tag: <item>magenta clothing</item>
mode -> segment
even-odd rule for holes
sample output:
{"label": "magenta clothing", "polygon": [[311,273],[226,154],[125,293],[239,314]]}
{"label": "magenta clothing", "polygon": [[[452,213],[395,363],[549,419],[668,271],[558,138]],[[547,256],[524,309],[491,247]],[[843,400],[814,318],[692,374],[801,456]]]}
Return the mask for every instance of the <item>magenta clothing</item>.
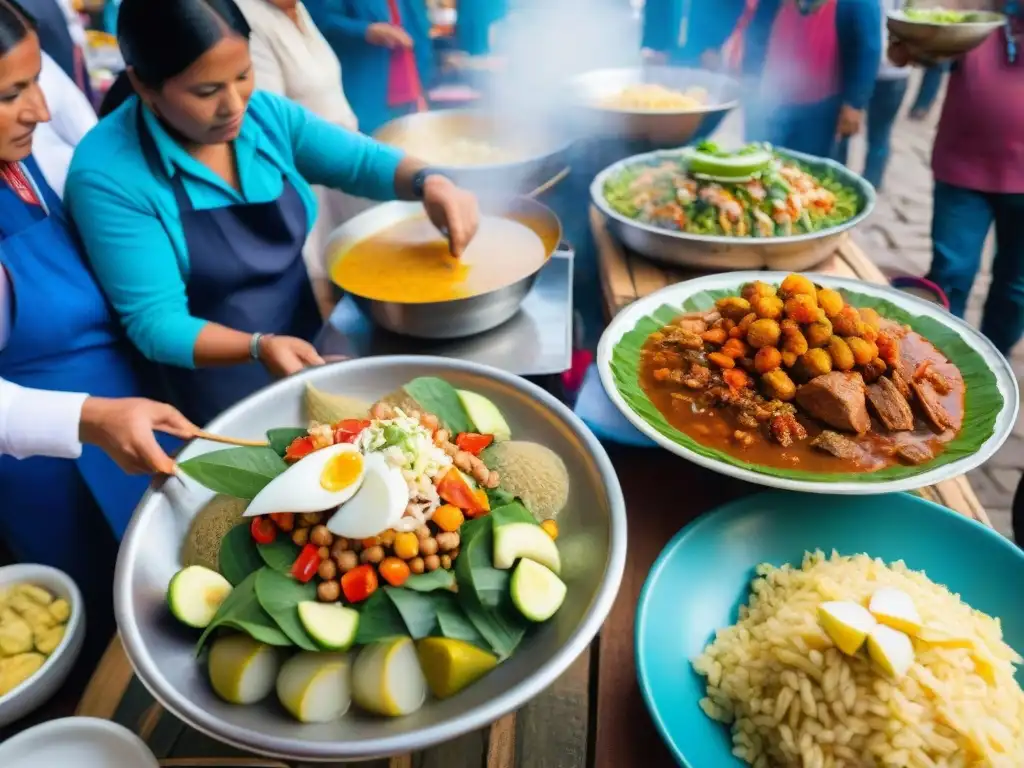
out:
{"label": "magenta clothing", "polygon": [[[398,47],[392,50],[389,68],[387,103],[391,107],[401,107],[418,101],[421,97],[421,87],[415,58],[412,49]],[[396,0],[388,0],[391,23],[395,26],[402,27],[402,21]]]}
{"label": "magenta clothing", "polygon": [[1024,193],[1024,62],[1007,63],[1005,34],[1001,30],[994,33],[978,48],[966,55],[952,71],[933,149],[932,166],[935,180],[955,186],[987,193]]}
{"label": "magenta clothing", "polygon": [[801,13],[795,0],[784,0],[772,26],[766,54],[763,84],[775,102],[790,105],[801,105],[817,103],[839,94],[841,87],[841,67],[839,41],[836,19],[838,0],[826,0],[821,6],[807,14]]}

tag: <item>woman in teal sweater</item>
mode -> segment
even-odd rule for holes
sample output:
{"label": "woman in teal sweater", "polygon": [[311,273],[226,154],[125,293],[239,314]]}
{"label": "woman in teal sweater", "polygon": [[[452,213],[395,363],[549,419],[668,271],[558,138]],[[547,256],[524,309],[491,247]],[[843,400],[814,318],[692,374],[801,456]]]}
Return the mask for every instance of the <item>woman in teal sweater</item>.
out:
{"label": "woman in teal sweater", "polygon": [[67,178],[65,198],[97,278],[136,348],[162,367],[169,398],[195,422],[201,424],[278,376],[323,362],[310,343],[321,326],[301,250],[317,214],[313,183],[374,199],[420,199],[434,224],[448,229],[457,254],[475,234],[478,216],[475,198],[396,150],[324,121],[291,101],[254,89],[248,43],[248,25],[233,0],[124,0],[118,21],[119,43],[129,68],[127,75],[137,93],[107,116],[79,143]]}

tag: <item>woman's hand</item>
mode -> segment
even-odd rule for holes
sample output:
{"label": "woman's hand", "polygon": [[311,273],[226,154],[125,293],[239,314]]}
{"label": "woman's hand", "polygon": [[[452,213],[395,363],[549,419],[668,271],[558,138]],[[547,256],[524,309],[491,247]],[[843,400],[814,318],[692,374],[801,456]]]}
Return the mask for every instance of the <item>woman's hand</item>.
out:
{"label": "woman's hand", "polygon": [[426,178],[423,187],[423,205],[430,220],[437,228],[447,232],[453,257],[461,257],[466,247],[475,235],[479,225],[479,210],[476,198],[473,194],[456,186],[452,181],[442,175],[431,175]]}
{"label": "woman's hand", "polygon": [[154,432],[160,431],[186,439],[191,438],[199,429],[172,406],[140,398],[112,399],[89,397],[83,405],[79,429],[81,442],[95,445],[103,450],[124,470],[131,474],[157,473],[172,474],[175,469],[174,463],[157,442]]}
{"label": "woman's hand", "polygon": [[369,25],[365,33],[366,39],[371,45],[392,49],[399,48],[413,48],[413,41],[409,34],[402,28],[388,23],[374,23]]}
{"label": "woman's hand", "polygon": [[324,360],[310,343],[298,338],[286,336],[263,336],[260,340],[259,358],[267,370],[275,377],[286,377],[307,367],[325,364]]}
{"label": "woman's hand", "polygon": [[843,104],[841,108],[837,125],[836,132],[839,137],[848,137],[857,134],[860,130],[863,121],[864,111],[856,109],[848,105]]}

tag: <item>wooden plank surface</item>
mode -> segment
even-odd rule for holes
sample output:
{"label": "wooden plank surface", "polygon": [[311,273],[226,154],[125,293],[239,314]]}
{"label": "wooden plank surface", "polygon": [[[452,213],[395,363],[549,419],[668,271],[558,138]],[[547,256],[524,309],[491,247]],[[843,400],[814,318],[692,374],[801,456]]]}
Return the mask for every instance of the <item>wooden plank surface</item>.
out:
{"label": "wooden plank surface", "polygon": [[[603,216],[593,205],[590,210],[590,223],[596,246],[599,269],[608,317],[612,317],[629,304],[661,287],[696,277],[703,273],[657,264],[628,250],[609,232]],[[814,270],[821,273],[853,278],[881,284],[888,282],[885,276],[864,251],[847,236],[832,255]],[[965,475],[936,484],[922,491],[923,496],[943,504],[991,527],[991,523]],[[651,275],[653,271],[662,273],[660,278]]]}

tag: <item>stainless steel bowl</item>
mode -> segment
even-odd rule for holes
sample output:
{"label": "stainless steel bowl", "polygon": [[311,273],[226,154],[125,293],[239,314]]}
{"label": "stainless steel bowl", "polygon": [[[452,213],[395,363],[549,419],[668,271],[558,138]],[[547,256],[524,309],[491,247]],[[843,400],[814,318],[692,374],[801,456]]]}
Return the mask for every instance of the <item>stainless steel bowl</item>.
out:
{"label": "stainless steel bowl", "polygon": [[903,11],[890,11],[887,15],[887,27],[891,37],[899,40],[916,56],[937,61],[956,57],[964,54],[982,44],[987,37],[1006,23],[1006,17],[998,13],[978,11],[972,13],[976,21],[944,24],[924,22],[908,18]]}
{"label": "stainless steel bowl", "polygon": [[605,199],[604,190],[606,181],[625,167],[661,156],[675,156],[675,152],[655,152],[636,155],[613,164],[599,173],[590,186],[592,201],[607,218],[610,229],[626,246],[640,254],[665,263],[685,266],[705,271],[719,271],[766,268],[787,271],[801,271],[817,265],[830,256],[846,233],[865,219],[875,207],[876,193],[871,184],[836,161],[787,150],[775,150],[780,154],[798,161],[818,171],[829,171],[845,184],[855,188],[862,200],[861,210],[856,216],[840,225],[814,233],[768,238],[747,238],[675,232],[632,220],[613,209]]}
{"label": "stainless steel bowl", "polygon": [[[580,117],[579,133],[646,141],[657,146],[682,146],[699,134],[708,133],[730,111],[739,104],[740,84],[726,75],[699,69],[663,66],[639,67],[595,70],[572,78],[568,83],[569,97]],[[708,94],[708,104],[692,110],[627,110],[610,108],[602,105],[603,101],[616,95],[629,86],[643,83],[652,83],[682,91],[696,87],[704,89]]]}
{"label": "stainless steel bowl", "polygon": [[415,113],[395,119],[377,129],[373,136],[378,140],[416,153],[416,147],[432,144],[442,147],[460,139],[485,142],[514,152],[520,158],[511,162],[474,165],[452,165],[434,161],[428,156],[419,158],[447,174],[462,187],[487,194],[501,193],[507,195],[528,192],[551,178],[567,165],[569,144],[558,136],[559,131],[536,126],[536,115],[527,116],[531,125],[521,125],[510,115],[499,116],[484,109],[454,109]]}
{"label": "stainless steel bowl", "polygon": [[[546,444],[563,458],[572,479],[568,504],[559,518],[559,541],[568,593],[563,607],[552,621],[538,628],[509,660],[457,696],[443,701],[431,700],[416,714],[400,719],[375,718],[351,712],[339,721],[318,725],[298,724],[271,698],[256,706],[234,706],[221,701],[210,688],[203,663],[194,657],[195,632],[186,631],[169,616],[164,595],[170,579],[181,566],[179,549],[192,517],[212,496],[188,479],[171,478],[154,486],[143,499],[121,544],[115,579],[115,611],[122,642],[139,679],[166,709],[199,731],[240,748],[278,758],[317,762],[356,760],[414,752],[487,725],[522,706],[554,682],[592,640],[611,609],[622,577],[626,553],[625,503],[611,462],[594,436],[564,404],[525,380],[489,367],[449,359],[420,356],[394,356],[357,359],[308,370],[261,390],[221,415],[207,427],[213,432],[257,439],[269,428],[303,424],[302,395],[306,384],[371,401],[420,376],[437,376],[488,397],[504,412],[517,438]],[[221,447],[196,441],[183,449],[181,460]]]}
{"label": "stainless steel bowl", "polygon": [[[360,310],[381,327],[398,334],[425,339],[450,339],[467,337],[488,331],[511,319],[515,315],[534,284],[536,276],[535,272],[511,284],[484,294],[445,302],[407,303],[383,301],[350,293]],[[331,272],[335,261],[355,244],[408,218],[422,214],[422,204],[406,202],[390,202],[375,207],[351,219],[332,233],[327,248]],[[527,198],[504,199],[480,197],[480,208],[483,215],[500,216],[521,215],[543,230],[543,240],[556,243],[561,240],[562,230],[557,216],[543,204]]]}

